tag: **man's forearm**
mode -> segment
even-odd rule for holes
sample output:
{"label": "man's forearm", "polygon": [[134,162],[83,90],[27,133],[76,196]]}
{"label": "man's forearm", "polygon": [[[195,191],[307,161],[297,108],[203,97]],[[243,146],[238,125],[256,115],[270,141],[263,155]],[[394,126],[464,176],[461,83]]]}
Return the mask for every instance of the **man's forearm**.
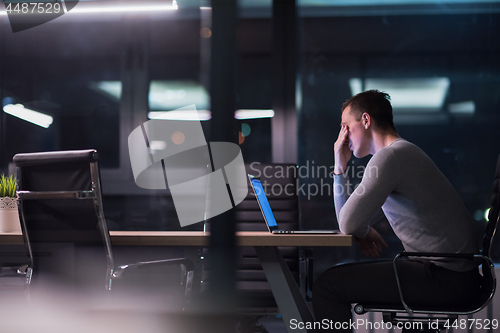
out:
{"label": "man's forearm", "polygon": [[362,226],[356,226],[355,222],[345,218],[345,212],[340,213],[346,204],[352,192],[352,184],[348,175],[346,173],[341,175],[334,175],[333,196],[337,219],[339,226],[340,230],[345,234],[353,235],[359,238],[364,238],[370,229],[370,225]]}
{"label": "man's forearm", "polygon": [[340,165],[335,164],[333,173],[335,174],[333,175],[342,175],[345,171],[346,167],[345,166],[343,167]]}
{"label": "man's forearm", "polygon": [[337,219],[340,224],[340,211],[347,201],[351,192],[350,184],[351,185],[349,177],[346,175],[340,174],[342,175],[334,175],[333,180],[334,181],[333,188],[333,196]]}

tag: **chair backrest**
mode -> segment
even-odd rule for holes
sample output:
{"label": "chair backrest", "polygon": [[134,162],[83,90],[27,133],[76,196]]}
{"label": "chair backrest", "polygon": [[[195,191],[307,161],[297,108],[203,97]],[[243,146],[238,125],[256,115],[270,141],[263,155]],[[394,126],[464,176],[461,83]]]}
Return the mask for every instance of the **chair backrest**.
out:
{"label": "chair backrest", "polygon": [[72,285],[92,285],[104,287],[114,266],[110,240],[102,207],[102,195],[99,172],[97,150],[83,150],[17,154],[12,158],[17,170],[19,206],[22,230],[31,261],[34,284],[40,276]]}
{"label": "chair backrest", "polygon": [[500,157],[499,155],[496,168],[495,177],[493,182],[493,186],[491,204],[491,208],[488,217],[488,222],[485,229],[482,244],[481,254],[489,259],[490,261],[483,260],[482,265],[481,264],[483,277],[482,286],[482,292],[478,294],[477,299],[465,306],[463,310],[464,312],[472,309],[476,310],[474,312],[478,311],[486,307],[491,301],[496,289],[496,280],[494,268],[491,259],[493,241],[495,237],[500,221],[499,215],[500,211]]}
{"label": "chair backrest", "polygon": [[495,237],[496,231],[500,222],[500,156],[499,154],[496,170],[495,176],[493,184],[491,204],[491,208],[488,215],[488,221],[486,228],[482,246],[482,254],[490,258],[493,238]]}
{"label": "chair backrest", "polygon": [[[483,238],[482,251],[482,255],[483,255],[491,259],[493,240],[500,222],[500,157],[499,155],[496,168],[495,177],[493,182],[493,186],[491,204],[491,208],[488,217],[488,222],[485,229],[485,233]],[[484,308],[491,300],[495,292],[496,286],[496,281],[494,269],[491,264],[483,263],[482,267],[483,277],[483,290],[486,291],[482,293],[476,302],[476,307],[479,309]]]}

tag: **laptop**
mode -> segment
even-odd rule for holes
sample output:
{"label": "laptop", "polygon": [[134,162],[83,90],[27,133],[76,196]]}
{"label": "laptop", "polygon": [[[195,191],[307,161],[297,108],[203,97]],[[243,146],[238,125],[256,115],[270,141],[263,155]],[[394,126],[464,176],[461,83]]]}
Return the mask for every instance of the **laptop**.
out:
{"label": "laptop", "polygon": [[267,196],[261,182],[260,178],[248,174],[248,177],[253,190],[256,195],[257,201],[258,203],[269,231],[274,234],[335,234],[340,232],[337,230],[285,230],[279,229],[278,225],[268,201]]}

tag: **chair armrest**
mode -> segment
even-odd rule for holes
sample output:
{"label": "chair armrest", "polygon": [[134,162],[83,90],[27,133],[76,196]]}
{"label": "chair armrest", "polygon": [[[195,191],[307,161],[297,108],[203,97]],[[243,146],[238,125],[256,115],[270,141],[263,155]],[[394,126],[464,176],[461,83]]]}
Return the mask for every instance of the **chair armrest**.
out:
{"label": "chair armrest", "polygon": [[17,274],[22,275],[26,275],[28,271],[29,265],[24,265],[20,266],[17,270]]}
{"label": "chair armrest", "polygon": [[32,272],[32,268],[28,265],[21,265],[17,270],[17,274],[26,276],[25,277],[25,285],[30,285],[31,283]]}
{"label": "chair armrest", "polygon": [[118,266],[112,274],[112,278],[118,278],[129,268],[136,268],[140,269],[144,268],[160,266],[175,265],[181,264],[185,266],[187,271],[194,271],[194,265],[191,260],[184,258],[176,258],[174,259],[169,259],[152,261],[142,262],[137,262],[137,263]]}
{"label": "chair armrest", "polygon": [[299,259],[300,287],[302,294],[307,301],[311,299],[309,295],[312,293],[313,277],[313,249],[309,247],[301,247],[300,255]]}
{"label": "chair armrest", "polygon": [[177,258],[173,259],[157,260],[155,261],[139,262],[132,264],[118,266],[111,276],[111,279],[120,278],[125,271],[129,268],[135,268],[139,269],[151,267],[174,265],[182,265],[182,271],[183,279],[182,284],[184,287],[184,294],[186,301],[186,305],[190,304],[193,282],[194,284],[194,271],[195,267],[192,261],[186,258]]}

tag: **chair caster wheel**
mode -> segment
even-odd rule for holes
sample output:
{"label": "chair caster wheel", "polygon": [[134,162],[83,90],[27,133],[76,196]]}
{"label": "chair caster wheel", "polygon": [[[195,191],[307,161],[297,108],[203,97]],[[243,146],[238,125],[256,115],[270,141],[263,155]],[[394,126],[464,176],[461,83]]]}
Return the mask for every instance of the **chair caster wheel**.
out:
{"label": "chair caster wheel", "polygon": [[364,314],[364,309],[362,305],[356,305],[354,308],[355,313],[360,314]]}

